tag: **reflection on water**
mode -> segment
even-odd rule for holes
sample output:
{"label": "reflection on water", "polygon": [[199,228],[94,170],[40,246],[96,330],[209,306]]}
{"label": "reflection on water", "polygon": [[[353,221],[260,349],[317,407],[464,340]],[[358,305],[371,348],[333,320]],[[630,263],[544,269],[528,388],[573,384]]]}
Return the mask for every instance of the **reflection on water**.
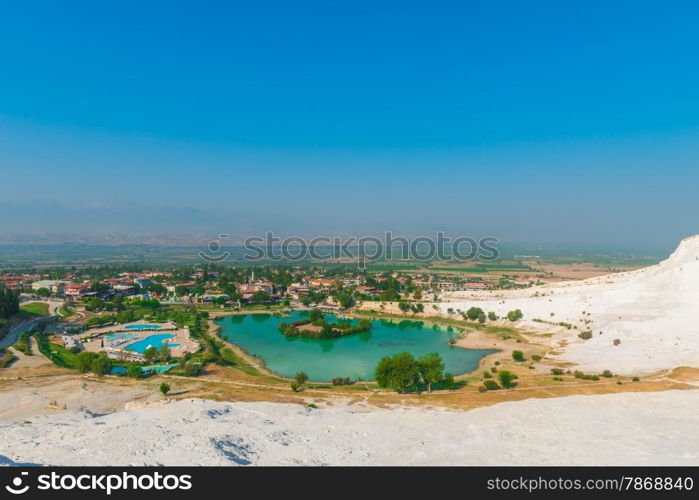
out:
{"label": "reflection on water", "polygon": [[[408,351],[416,357],[432,352],[438,352],[444,359],[447,371],[457,374],[474,370],[482,357],[494,351],[491,350],[468,350],[449,345],[449,339],[458,338],[459,334],[452,328],[440,328],[436,325],[427,326],[421,321],[403,320],[399,321],[375,320],[371,331],[350,335],[335,339],[287,338],[276,329],[281,322],[287,323],[307,317],[307,312],[294,311],[289,317],[281,317],[268,314],[256,314],[232,316],[216,320],[222,326],[221,335],[225,338],[264,360],[269,369],[284,376],[293,376],[297,371],[304,370],[313,380],[328,381],[334,377],[347,377],[366,380],[372,379],[375,366],[382,357],[392,355],[402,351]],[[331,322],[338,321],[332,314],[326,314],[326,319]],[[344,322],[356,323],[356,320],[340,319]]]}

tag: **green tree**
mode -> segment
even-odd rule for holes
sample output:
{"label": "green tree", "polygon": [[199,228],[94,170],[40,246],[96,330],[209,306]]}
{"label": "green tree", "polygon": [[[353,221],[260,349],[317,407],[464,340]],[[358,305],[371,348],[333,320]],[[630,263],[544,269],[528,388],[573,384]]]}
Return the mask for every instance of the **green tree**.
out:
{"label": "green tree", "polygon": [[167,344],[163,343],[160,347],[158,351],[158,355],[157,356],[159,360],[164,361],[168,361],[170,358],[171,354],[170,349]]}
{"label": "green tree", "polygon": [[482,309],[477,307],[472,307],[467,310],[466,315],[471,321],[476,320],[480,317],[484,315],[484,313]]}
{"label": "green tree", "polygon": [[109,373],[112,367],[112,360],[104,352],[100,352],[92,361],[91,368],[92,372],[98,375],[103,375]]}
{"label": "green tree", "polygon": [[92,361],[96,354],[88,351],[83,351],[75,356],[74,364],[77,370],[83,373],[90,371],[92,366]]}
{"label": "green tree", "polygon": [[137,379],[141,377],[142,373],[142,368],[138,365],[134,364],[127,366],[127,376]]}
{"label": "green tree", "polygon": [[164,395],[167,395],[170,391],[171,388],[169,384],[165,382],[164,382],[160,384],[159,388],[160,392]]}
{"label": "green tree", "polygon": [[317,322],[318,321],[322,321],[324,316],[321,310],[317,308],[314,308],[309,311],[308,315],[308,319],[313,323]]}
{"label": "green tree", "polygon": [[418,367],[420,375],[423,381],[428,387],[428,392],[431,392],[432,388],[432,384],[435,384],[439,382],[443,379],[443,373],[445,366],[443,359],[437,352],[431,352],[418,359]]}
{"label": "green tree", "polygon": [[512,353],[512,357],[515,361],[519,362],[523,362],[525,359],[523,352],[519,350],[514,350]]}
{"label": "green tree", "polygon": [[305,384],[308,379],[308,375],[304,372],[300,371],[295,374],[295,381],[300,385],[301,385]]}
{"label": "green tree", "polygon": [[254,304],[261,304],[268,303],[271,299],[270,294],[267,292],[263,290],[259,290],[259,291],[254,292],[251,298],[251,302]]}
{"label": "green tree", "polygon": [[498,317],[496,313],[491,311],[492,312],[488,312],[488,319],[492,321],[494,321],[498,319]]}
{"label": "green tree", "polygon": [[48,288],[42,287],[43,288],[39,288],[36,292],[36,294],[43,297],[47,297],[50,295],[50,291]]}
{"label": "green tree", "polygon": [[385,357],[381,359],[376,368],[375,373],[375,379],[380,387],[389,388],[404,393],[407,388],[417,383],[419,379],[419,373],[418,364],[411,354],[406,352],[396,354],[392,357]]}
{"label": "green tree", "polygon": [[514,309],[516,310],[509,311],[507,314],[507,319],[510,321],[516,321],[520,320],[523,316],[523,314],[520,309]]}
{"label": "green tree", "polygon": [[505,388],[511,388],[514,384],[514,380],[518,379],[517,375],[509,371],[505,370],[500,370],[497,375],[501,385]]}
{"label": "green tree", "polygon": [[342,308],[346,309],[354,305],[355,301],[353,295],[351,291],[346,289],[342,289],[335,293],[333,297],[338,303]]}
{"label": "green tree", "polygon": [[143,354],[144,358],[148,361],[151,362],[158,356],[158,351],[153,347],[151,346],[146,349],[145,350]]}

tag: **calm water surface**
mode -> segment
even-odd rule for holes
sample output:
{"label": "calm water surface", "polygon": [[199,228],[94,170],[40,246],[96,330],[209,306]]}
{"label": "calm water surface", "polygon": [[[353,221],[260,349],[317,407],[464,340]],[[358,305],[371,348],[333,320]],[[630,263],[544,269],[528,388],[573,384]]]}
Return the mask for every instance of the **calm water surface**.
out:
{"label": "calm water surface", "polygon": [[[262,358],[269,369],[283,376],[292,377],[297,371],[304,370],[314,381],[328,381],[335,377],[349,377],[356,379],[371,380],[377,363],[383,357],[406,351],[417,357],[430,352],[438,352],[445,361],[446,371],[456,374],[466,373],[477,368],[480,359],[495,350],[472,350],[451,346],[448,341],[459,336],[457,332],[443,326],[429,326],[420,321],[399,321],[375,320],[371,331],[328,340],[297,338],[287,338],[276,329],[279,324],[305,318],[308,313],[294,310],[289,317],[279,317],[269,314],[255,314],[225,317],[215,321],[222,327],[221,336],[239,346],[249,353]],[[338,321],[332,314],[325,314],[326,320],[330,322]],[[355,324],[358,320],[338,320]]]}

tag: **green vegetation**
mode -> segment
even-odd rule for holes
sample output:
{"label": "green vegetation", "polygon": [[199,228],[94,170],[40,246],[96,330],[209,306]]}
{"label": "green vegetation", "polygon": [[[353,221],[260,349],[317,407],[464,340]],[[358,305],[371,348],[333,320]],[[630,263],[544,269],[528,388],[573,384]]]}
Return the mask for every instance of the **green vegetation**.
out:
{"label": "green vegetation", "polygon": [[514,322],[519,320],[523,318],[523,314],[521,310],[519,309],[514,309],[516,310],[509,311],[507,314],[507,319],[510,321]]}
{"label": "green vegetation", "polygon": [[385,357],[381,359],[376,368],[375,373],[375,379],[380,387],[395,390],[401,393],[405,393],[406,389],[416,384],[419,380],[419,368],[417,362],[410,353],[403,352],[397,354],[392,357]]}
{"label": "green vegetation", "polygon": [[421,357],[417,362],[419,375],[428,388],[428,392],[432,392],[432,385],[442,381],[445,365],[440,355],[433,352],[434,353],[429,353]]}
{"label": "green vegetation", "polygon": [[32,333],[30,332],[24,332],[19,335],[18,340],[13,346],[14,349],[30,357],[33,354],[30,347],[29,338]]}
{"label": "green vegetation", "polygon": [[519,350],[515,350],[513,351],[512,352],[512,358],[517,362],[521,362],[525,361],[525,358],[523,352]]}
{"label": "green vegetation", "polygon": [[429,353],[417,360],[409,353],[403,352],[390,357],[383,357],[378,364],[375,371],[375,379],[379,387],[395,390],[404,394],[408,389],[413,388],[418,389],[421,382],[431,392],[435,384],[442,383],[445,387],[450,388],[454,386],[454,379],[452,374],[444,374],[444,361],[438,353]]}
{"label": "green vegetation", "polygon": [[607,369],[608,370],[604,370],[601,374],[601,376],[607,378],[611,378],[614,376],[612,372],[611,371]]}
{"label": "green vegetation", "polygon": [[50,343],[48,337],[45,333],[38,333],[34,335],[39,350],[44,356],[50,360],[57,366],[65,368],[74,369],[75,365],[76,355],[61,345]]}
{"label": "green vegetation", "polygon": [[39,302],[34,302],[21,306],[20,310],[28,315],[35,316],[48,316],[49,312],[49,307],[47,303]]}
{"label": "green vegetation", "polygon": [[486,389],[480,392],[483,392],[493,390],[499,390],[500,386],[493,380],[488,379],[490,380],[484,380],[482,386],[480,387]]}
{"label": "green vegetation", "polygon": [[356,326],[349,323],[343,322],[328,323],[324,318],[322,312],[318,309],[312,309],[307,320],[299,320],[288,324],[283,322],[279,324],[278,329],[281,333],[288,337],[299,337],[321,339],[327,339],[336,338],[347,335],[369,331],[372,326],[371,321],[365,319],[361,319]]}
{"label": "green vegetation", "polygon": [[10,317],[19,312],[19,294],[16,292],[7,288],[3,285],[0,285],[0,327],[6,326]]}
{"label": "green vegetation", "polygon": [[575,371],[573,376],[577,379],[594,381],[598,381],[599,380],[599,376],[586,374],[580,371]]}
{"label": "green vegetation", "polygon": [[498,371],[498,379],[503,388],[511,388],[515,386],[514,381],[519,378],[517,375],[509,371],[505,370]]}
{"label": "green vegetation", "polygon": [[296,373],[294,378],[296,382],[300,385],[304,385],[307,381],[308,380],[308,376],[305,372],[301,371],[300,371]]}
{"label": "green vegetation", "polygon": [[84,373],[91,371],[97,375],[104,375],[109,373],[112,368],[112,361],[105,352],[95,353],[87,351],[84,351],[74,356],[73,365],[78,371]]}
{"label": "green vegetation", "polygon": [[8,366],[16,359],[17,359],[15,355],[10,351],[6,349],[0,349],[0,368],[4,368]]}
{"label": "green vegetation", "polygon": [[164,382],[160,384],[159,389],[159,390],[163,395],[167,395],[170,391],[171,388],[169,384],[165,382]]}

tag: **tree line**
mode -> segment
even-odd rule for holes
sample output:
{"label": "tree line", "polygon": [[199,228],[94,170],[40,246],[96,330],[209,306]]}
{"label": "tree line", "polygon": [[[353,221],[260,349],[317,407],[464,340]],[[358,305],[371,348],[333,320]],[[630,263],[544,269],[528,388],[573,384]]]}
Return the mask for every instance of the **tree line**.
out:
{"label": "tree line", "polygon": [[7,320],[13,315],[19,313],[19,294],[3,285],[0,285],[0,320]]}

